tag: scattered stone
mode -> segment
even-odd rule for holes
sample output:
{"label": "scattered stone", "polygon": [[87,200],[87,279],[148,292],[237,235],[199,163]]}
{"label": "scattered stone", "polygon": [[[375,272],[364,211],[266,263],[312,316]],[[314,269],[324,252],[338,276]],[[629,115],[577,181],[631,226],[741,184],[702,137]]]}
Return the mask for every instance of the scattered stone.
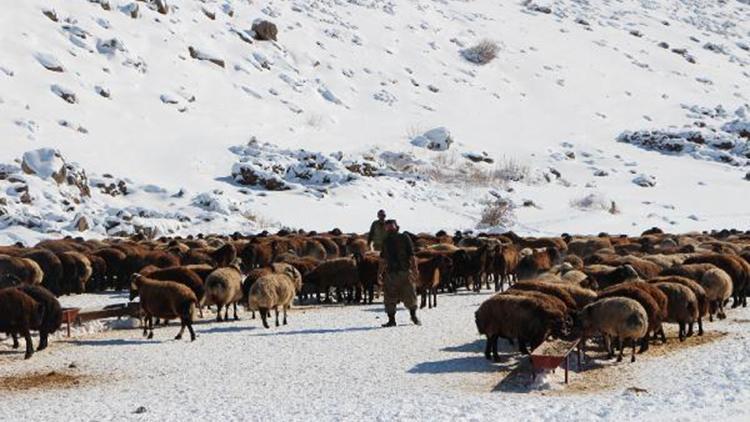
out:
{"label": "scattered stone", "polygon": [[654,187],[656,184],[656,178],[653,176],[645,174],[640,174],[631,181],[635,184],[642,187]]}
{"label": "scattered stone", "polygon": [[54,22],[58,22],[58,17],[56,11],[53,9],[46,9],[41,12],[44,14],[44,15]]}
{"label": "scattered stone", "polygon": [[61,98],[65,101],[71,104],[77,104],[77,98],[75,93],[70,90],[60,86],[54,83],[51,87],[51,91],[56,95]]}
{"label": "scattered stone", "polygon": [[61,63],[53,56],[49,54],[42,53],[38,53],[34,56],[42,66],[48,70],[55,72],[64,72],[64,69]]}
{"label": "scattered stone", "polygon": [[439,127],[430,130],[421,135],[416,136],[411,140],[411,144],[415,146],[429,149],[435,151],[445,151],[449,149],[450,145],[454,142],[448,130],[444,127]]}
{"label": "scattered stone", "polygon": [[144,406],[140,406],[132,413],[137,414],[142,414],[147,412],[147,410]]}
{"label": "scattered stone", "polygon": [[273,23],[269,21],[265,20],[259,20],[254,22],[251,29],[254,33],[256,39],[262,41],[277,41],[277,37],[278,31],[277,26]]}
{"label": "scattered stone", "polygon": [[203,61],[208,61],[219,66],[223,68],[225,67],[225,62],[224,60],[201,51],[194,48],[195,47],[189,46],[189,53],[192,58]]}

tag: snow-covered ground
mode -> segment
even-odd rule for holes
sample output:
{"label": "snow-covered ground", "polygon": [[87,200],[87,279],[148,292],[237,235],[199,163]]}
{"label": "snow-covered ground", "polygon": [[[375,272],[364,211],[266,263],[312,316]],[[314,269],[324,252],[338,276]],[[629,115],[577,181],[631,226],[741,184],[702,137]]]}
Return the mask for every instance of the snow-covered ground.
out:
{"label": "snow-covered ground", "polygon": [[[0,189],[6,193],[0,206],[0,241],[31,243],[42,237],[73,233],[94,236],[143,232],[150,234],[250,231],[283,225],[311,229],[363,230],[377,208],[386,208],[411,231],[476,228],[487,200],[511,200],[514,218],[503,223],[522,233],[597,232],[636,232],[656,224],[674,231],[740,226],[750,217],[750,201],[732,200],[746,189],[750,44],[750,5],[745,1],[704,2],[695,0],[625,1],[536,0],[511,2],[370,0],[360,1],[305,0],[260,2],[233,0],[172,1],[167,15],[159,14],[155,1],[109,0],[31,0],[5,5],[0,16],[0,176]],[[83,184],[90,186],[90,197],[71,191],[71,185],[21,167],[24,153],[42,148],[56,148]],[[259,170],[290,183],[289,190],[272,192],[238,183],[239,168]],[[498,44],[497,58],[484,66],[468,62],[463,51],[486,38]],[[278,42],[252,40],[251,26],[255,19],[267,19],[278,25]],[[424,143],[434,128],[446,128],[453,143]],[[658,131],[658,144],[643,142],[643,130]],[[252,138],[270,147],[246,149]],[[467,156],[494,160],[473,163]]]}
{"label": "snow-covered ground", "polygon": [[[23,362],[20,352],[10,352],[5,342],[0,352],[3,405],[0,409],[0,420],[14,420],[21,415],[30,420],[63,418],[67,420],[310,420],[489,420],[748,420],[750,409],[750,368],[747,326],[750,319],[749,309],[732,310],[724,322],[706,323],[707,335],[680,343],[672,335],[667,346],[655,345],[634,364],[602,360],[597,351],[585,370],[571,372],[571,385],[563,387],[561,369],[529,385],[528,362],[501,344],[504,361],[495,365],[483,359],[484,340],[476,333],[472,314],[487,294],[440,295],[438,309],[421,312],[423,327],[412,326],[402,309],[397,316],[401,325],[392,329],[379,328],[383,320],[382,305],[341,307],[302,307],[291,313],[288,327],[265,329],[243,312],[240,321],[227,323],[203,322],[196,326],[198,337],[195,342],[172,340],[178,327],[157,328],[154,341],[143,340],[139,329],[114,330],[54,340],[50,348]],[[38,379],[37,388],[17,390],[19,379]]]}

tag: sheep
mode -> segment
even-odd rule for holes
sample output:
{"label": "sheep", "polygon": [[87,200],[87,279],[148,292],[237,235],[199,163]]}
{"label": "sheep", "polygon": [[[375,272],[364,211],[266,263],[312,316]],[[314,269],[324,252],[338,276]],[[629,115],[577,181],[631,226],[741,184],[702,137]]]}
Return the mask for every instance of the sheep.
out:
{"label": "sheep", "polygon": [[[695,295],[698,305],[698,314],[697,318],[698,326],[698,335],[703,335],[702,317],[709,313],[709,306],[705,289],[697,282],[688,278],[677,276],[662,276],[647,280],[651,284],[665,282],[677,283],[689,288]],[[687,337],[692,336],[693,332],[693,326],[691,322],[688,330]]]}
{"label": "sheep", "polygon": [[501,245],[492,256],[494,273],[495,291],[502,291],[506,282],[510,285],[510,283],[516,276],[517,269],[520,261],[520,256],[518,248],[514,245]]}
{"label": "sheep", "polygon": [[698,306],[697,299],[691,289],[680,284],[665,282],[652,284],[661,290],[667,297],[667,315],[664,322],[677,323],[679,326],[679,332],[678,336],[680,341],[684,341],[686,336],[686,325],[692,324],[698,317]]}
{"label": "sheep", "polygon": [[521,258],[518,267],[518,278],[522,280],[534,278],[540,274],[549,270],[561,260],[561,256],[559,250],[553,247],[547,247],[543,249],[532,250],[530,254]]}
{"label": "sheep", "polygon": [[732,278],[733,288],[732,294],[733,298],[732,309],[742,305],[743,307],[747,305],[747,301],[746,294],[748,285],[750,281],[750,265],[739,256],[715,254],[704,254],[687,258],[683,264],[708,263],[712,264],[725,271]]}
{"label": "sheep", "polygon": [[350,302],[354,299],[351,291],[360,285],[359,274],[356,260],[352,258],[336,258],[334,259],[325,261],[304,277],[304,283],[315,287],[318,302],[320,302],[320,294],[324,291],[327,296],[330,288],[335,286],[338,300],[342,302],[344,292],[348,290],[348,301]]}
{"label": "sheep", "polygon": [[213,271],[207,278],[205,284],[205,305],[217,305],[217,322],[222,322],[221,309],[225,307],[224,321],[228,321],[229,307],[233,304],[234,312],[234,319],[238,321],[237,304],[242,298],[242,283],[244,278],[240,268],[240,263],[236,260],[232,266],[219,268]]}
{"label": "sheep", "polygon": [[[658,308],[658,314],[656,315],[662,322],[666,320],[668,313],[668,297],[657,287],[642,280],[636,281],[625,283],[625,284],[639,289],[650,295],[656,303]],[[661,337],[661,342],[666,343],[667,341],[661,322],[654,330],[650,331],[653,335],[653,339],[657,339],[660,334]]]}
{"label": "sheep", "polygon": [[125,272],[125,262],[128,256],[122,251],[112,247],[107,247],[94,252],[94,254],[104,260],[107,270],[105,278],[109,285],[118,289],[122,289],[125,282],[126,273]]}
{"label": "sheep", "polygon": [[140,305],[145,319],[143,335],[149,339],[153,339],[153,317],[167,319],[179,318],[181,322],[181,328],[174,340],[180,340],[187,326],[193,342],[196,337],[192,326],[195,310],[198,300],[193,291],[185,285],[172,281],[153,280],[137,273],[132,276],[130,290],[130,301],[140,296]]}
{"label": "sheep", "polygon": [[713,315],[716,314],[719,319],[725,319],[726,315],[724,309],[724,303],[728,300],[731,295],[732,289],[732,281],[730,276],[724,271],[718,268],[714,268],[705,272],[698,283],[705,289],[707,298],[709,302],[709,320],[713,322]]}
{"label": "sheep", "polygon": [[440,283],[441,273],[448,271],[452,264],[451,259],[441,255],[437,255],[433,257],[417,259],[418,276],[417,279],[417,290],[421,292],[421,300],[420,309],[426,306],[430,309],[437,306],[437,288]]}
{"label": "sheep", "polygon": [[32,249],[24,250],[20,256],[35,261],[41,269],[44,275],[42,281],[42,285],[56,295],[61,293],[60,286],[63,274],[63,269],[61,261],[55,253],[45,249],[38,248],[36,249]]}
{"label": "sheep", "polygon": [[[261,277],[270,274],[274,272],[274,267],[264,267],[262,268],[257,268],[252,270],[246,275],[245,279],[242,284],[242,298],[246,301],[249,296],[252,285]],[[251,313],[251,319],[255,319],[255,312],[254,309]]]}
{"label": "sheep", "polygon": [[577,322],[583,337],[582,341],[585,357],[585,339],[595,334],[604,335],[605,345],[610,359],[615,355],[610,341],[614,338],[621,347],[617,362],[622,361],[626,341],[630,340],[632,348],[631,362],[635,362],[636,341],[645,337],[648,331],[648,316],[646,310],[638,301],[624,297],[608,297],[587,305],[579,314]]}
{"label": "sheep", "polygon": [[32,325],[32,329],[39,331],[40,338],[37,351],[41,351],[47,348],[48,344],[48,336],[58,330],[62,323],[62,308],[57,298],[48,290],[41,286],[35,285],[20,285],[17,288],[40,304],[43,310],[43,316],[39,325]]}
{"label": "sheep", "polygon": [[233,244],[229,243],[225,243],[225,244],[218,248],[208,253],[212,259],[217,267],[229,266],[237,257],[237,251]]}
{"label": "sheep", "polygon": [[523,281],[515,283],[507,292],[511,292],[519,290],[529,290],[544,293],[555,297],[562,301],[568,309],[574,310],[578,308],[577,303],[570,293],[563,288],[561,284],[557,284],[549,283],[537,280],[531,281]]}
{"label": "sheep", "polygon": [[250,288],[247,303],[247,307],[252,310],[259,310],[263,325],[266,329],[270,328],[267,319],[270,313],[270,309],[274,309],[276,320],[276,326],[279,327],[279,307],[283,308],[283,324],[287,325],[287,312],[291,305],[296,294],[302,288],[302,277],[298,270],[289,264],[278,263],[274,265],[274,272],[260,277]]}
{"label": "sheep", "polygon": [[712,269],[719,268],[714,265],[707,263],[700,264],[693,264],[675,265],[664,269],[660,274],[660,276],[680,276],[689,278],[693,280],[698,281],[702,278],[704,273]]}
{"label": "sheep", "polygon": [[43,272],[38,264],[34,261],[30,259],[6,255],[0,255],[0,273],[8,274],[12,274],[18,277],[22,283],[29,284],[41,284],[43,279]]}
{"label": "sheep", "polygon": [[537,291],[531,290],[516,290],[510,289],[506,291],[498,294],[504,295],[508,295],[526,297],[534,297],[544,301],[548,302],[548,304],[561,312],[566,315],[570,314],[575,310],[568,308],[564,301],[560,300],[558,297]]}
{"label": "sheep", "polygon": [[499,356],[497,352],[497,341],[500,337],[510,340],[518,339],[519,349],[524,354],[529,354],[529,345],[532,350],[539,346],[549,335],[562,336],[566,333],[566,319],[565,314],[556,309],[547,302],[534,297],[525,297],[504,293],[494,295],[482,303],[475,313],[475,322],[479,333],[485,335],[487,339],[485,350],[485,357],[499,362]]}
{"label": "sheep", "polygon": [[598,288],[602,289],[628,281],[631,281],[639,278],[639,274],[631,265],[627,264],[625,265],[621,265],[608,271],[609,267],[597,265],[593,266],[588,266],[584,268],[584,273],[595,282]]}
{"label": "sheep", "polygon": [[210,265],[202,264],[192,264],[190,265],[184,265],[181,267],[191,271],[198,275],[201,279],[204,285],[207,278],[209,274],[215,270],[216,268]]}
{"label": "sheep", "polygon": [[599,298],[618,297],[626,297],[637,301],[644,309],[648,317],[648,329],[646,334],[640,340],[641,346],[639,353],[645,352],[649,348],[648,335],[649,332],[660,332],[663,314],[657,302],[650,294],[634,285],[634,281],[616,285],[599,292]]}
{"label": "sheep", "polygon": [[188,268],[184,267],[170,267],[161,269],[153,266],[148,266],[141,270],[140,274],[152,279],[166,281],[173,281],[184,285],[191,289],[196,296],[199,304],[199,316],[203,317],[202,305],[205,297],[205,290],[203,280],[195,272]]}
{"label": "sheep", "polygon": [[571,264],[574,269],[579,270],[583,270],[584,266],[584,262],[583,261],[579,256],[573,255],[568,255],[564,257],[563,262],[565,262]]}
{"label": "sheep", "polygon": [[7,333],[15,338],[19,335],[24,337],[26,349],[24,358],[28,359],[32,357],[34,352],[30,331],[34,327],[39,327],[42,323],[44,311],[44,307],[27,294],[20,290],[15,288],[0,289],[0,332]]}
{"label": "sheep", "polygon": [[64,276],[63,283],[67,288],[66,293],[83,293],[86,289],[86,284],[89,280],[93,272],[89,259],[82,253],[74,251],[67,251],[58,255],[63,265],[63,272]]}
{"label": "sheep", "polygon": [[375,287],[381,285],[381,274],[380,270],[381,266],[381,261],[378,252],[371,252],[364,255],[356,253],[352,256],[356,261],[359,275],[359,279],[363,289],[364,297],[363,303],[372,304],[374,299]]}

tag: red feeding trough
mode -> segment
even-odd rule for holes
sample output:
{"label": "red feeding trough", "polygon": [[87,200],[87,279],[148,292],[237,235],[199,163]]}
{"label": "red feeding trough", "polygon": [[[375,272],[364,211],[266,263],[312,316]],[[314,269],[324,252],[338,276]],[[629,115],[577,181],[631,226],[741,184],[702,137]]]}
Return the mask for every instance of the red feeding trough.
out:
{"label": "red feeding trough", "polygon": [[[554,370],[562,364],[564,364],[565,376],[565,383],[568,384],[569,358],[570,354],[579,344],[579,339],[568,341],[558,339],[544,342],[531,353],[532,372],[532,376],[535,380],[537,374],[544,369],[550,369]],[[580,347],[577,354],[579,367],[581,362]]]}
{"label": "red feeding trough", "polygon": [[67,329],[67,337],[70,337],[71,335],[70,327],[72,322],[76,320],[80,311],[80,308],[62,308],[62,320],[66,323]]}

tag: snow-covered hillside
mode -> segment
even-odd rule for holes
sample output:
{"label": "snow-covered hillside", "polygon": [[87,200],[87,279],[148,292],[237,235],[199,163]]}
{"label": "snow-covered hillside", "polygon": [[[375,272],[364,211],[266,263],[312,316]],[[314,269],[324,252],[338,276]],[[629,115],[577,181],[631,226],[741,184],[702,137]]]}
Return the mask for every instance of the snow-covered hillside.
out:
{"label": "snow-covered hillside", "polygon": [[[156,234],[204,231],[247,231],[277,225],[318,229],[364,230],[375,209],[386,208],[410,231],[475,228],[487,203],[502,201],[510,210],[504,224],[524,233],[595,232],[636,232],[656,224],[677,231],[742,225],[750,214],[750,201],[737,201],[745,193],[750,131],[750,5],[744,0],[709,2],[693,0],[637,1],[530,0],[510,2],[366,0],[231,1],[31,0],[4,5],[0,18],[0,172],[2,241],[32,240],[48,233],[123,234],[139,231]],[[84,174],[91,194],[70,198],[71,183],[26,170],[21,159],[54,155]],[[470,62],[466,50],[484,39],[498,44],[497,57],[484,66]],[[258,41],[250,28],[260,18],[278,25],[278,41]],[[285,190],[267,192],[267,179]]]}

